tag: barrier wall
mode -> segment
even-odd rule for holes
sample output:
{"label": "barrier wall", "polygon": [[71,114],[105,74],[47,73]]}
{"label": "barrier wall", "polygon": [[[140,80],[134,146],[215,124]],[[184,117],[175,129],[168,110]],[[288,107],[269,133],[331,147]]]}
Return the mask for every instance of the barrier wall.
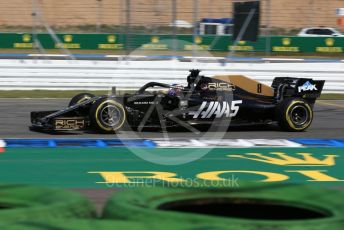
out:
{"label": "barrier wall", "polygon": [[[171,50],[175,47],[179,50],[184,50],[184,51],[196,49],[202,50],[217,51],[257,52],[263,52],[268,51],[272,52],[293,53],[343,53],[344,41],[344,37],[297,37],[285,36],[259,37],[258,42],[249,42],[241,41],[234,46],[232,36],[206,36],[178,35],[175,37],[173,35],[160,35],[122,34],[57,34],[59,42],[48,34],[37,34],[37,39],[45,49],[56,49],[61,47],[76,50],[84,49],[95,50],[115,50],[132,49],[155,50]],[[26,33],[0,33],[0,48],[17,49],[31,49],[35,47],[34,38],[32,34]],[[172,41],[176,37],[177,43]]]}
{"label": "barrier wall", "polygon": [[300,77],[311,78],[319,80],[326,80],[323,92],[328,93],[344,93],[344,63],[340,62],[334,63],[309,63],[305,62],[301,63],[231,63],[226,64],[215,62],[211,63],[193,62],[183,62],[175,60],[165,61],[95,61],[77,60],[73,61],[61,60],[8,60],[2,59],[0,62],[0,90],[30,90],[34,89],[57,90],[66,90],[70,89],[87,90],[111,90],[112,85],[121,90],[136,90],[147,82],[156,81],[171,84],[176,83],[186,85],[186,77],[189,73],[188,70],[193,69],[201,69],[204,76],[211,76],[221,74],[239,74],[247,76],[270,85],[274,77]]}

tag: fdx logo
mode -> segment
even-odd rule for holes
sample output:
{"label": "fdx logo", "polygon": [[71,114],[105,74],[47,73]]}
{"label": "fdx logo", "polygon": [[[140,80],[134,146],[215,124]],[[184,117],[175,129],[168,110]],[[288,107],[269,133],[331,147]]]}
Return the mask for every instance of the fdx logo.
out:
{"label": "fdx logo", "polygon": [[[307,181],[314,182],[343,182],[344,180],[329,175],[326,170],[322,170],[309,168],[307,169],[303,169],[285,170],[281,173],[265,171],[237,170],[227,170],[203,172],[196,174],[195,178],[207,181],[227,181],[226,174],[230,173],[233,174],[247,174],[262,177],[261,182],[278,182],[290,180],[290,175],[297,174],[303,176]],[[323,155],[321,160],[310,153],[296,153],[295,156],[280,152],[272,152],[267,154],[255,153],[248,153],[241,155],[230,154],[226,156],[229,158],[238,158],[268,164],[291,167],[299,166],[306,167],[323,167],[334,166],[337,155]],[[105,181],[95,183],[130,184],[143,184],[145,179],[153,180],[159,180],[170,183],[183,183],[187,181],[176,174],[175,172],[149,171],[115,171],[111,172],[107,171],[108,172],[88,172],[93,173],[100,174]]]}

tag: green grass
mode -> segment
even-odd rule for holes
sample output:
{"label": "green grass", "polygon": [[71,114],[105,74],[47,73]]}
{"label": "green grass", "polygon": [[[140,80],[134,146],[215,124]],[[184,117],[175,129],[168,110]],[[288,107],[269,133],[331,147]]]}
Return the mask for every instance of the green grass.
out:
{"label": "green grass", "polygon": [[[7,91],[3,90],[4,91],[0,91],[0,98],[70,98],[79,93],[84,93],[86,92],[91,93],[97,95],[102,95],[109,94],[110,91],[102,90],[93,91],[89,90],[66,90],[62,91],[58,90],[11,90]],[[322,100],[344,100],[344,91],[343,94],[322,94],[320,98]],[[123,95],[125,93],[133,93],[133,91],[117,91],[118,96],[119,95]]]}
{"label": "green grass", "polygon": [[322,94],[320,98],[322,100],[344,100],[344,91],[343,94]]}

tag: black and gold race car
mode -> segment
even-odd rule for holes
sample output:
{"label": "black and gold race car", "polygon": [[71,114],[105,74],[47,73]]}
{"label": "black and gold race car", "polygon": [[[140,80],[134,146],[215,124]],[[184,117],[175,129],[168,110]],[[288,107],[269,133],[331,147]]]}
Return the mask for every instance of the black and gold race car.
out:
{"label": "black and gold race car", "polygon": [[325,81],[302,78],[278,77],[274,79],[271,86],[266,85],[257,81],[241,75],[218,75],[211,77],[200,76],[200,70],[191,70],[187,78],[187,86],[176,84],[171,85],[157,82],[150,82],[144,85],[136,93],[117,96],[115,92],[110,95],[97,96],[87,93],[78,94],[71,99],[68,107],[55,111],[49,111],[31,112],[32,130],[51,131],[81,130],[88,129],[94,130],[104,133],[112,133],[127,128],[140,131],[144,128],[151,127],[166,129],[172,127],[180,127],[192,130],[198,125],[225,126],[232,124],[265,124],[277,122],[282,129],[288,131],[303,131],[311,125],[313,118],[313,106],[316,100],[320,95]]}

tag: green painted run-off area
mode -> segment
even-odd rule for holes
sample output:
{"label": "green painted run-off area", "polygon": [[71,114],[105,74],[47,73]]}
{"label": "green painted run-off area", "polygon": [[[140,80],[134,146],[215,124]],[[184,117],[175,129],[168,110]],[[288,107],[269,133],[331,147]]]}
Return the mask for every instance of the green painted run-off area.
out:
{"label": "green painted run-off area", "polygon": [[[253,148],[209,149],[208,153],[199,159],[182,165],[160,165],[143,160],[127,148],[8,148],[5,152],[0,154],[0,183],[31,184],[60,187],[107,188],[107,184],[95,182],[106,182],[100,173],[88,173],[92,172],[131,172],[123,175],[130,176],[152,176],[148,172],[166,172],[175,173],[175,178],[194,179],[201,173],[219,171],[236,171],[234,172],[224,172],[217,175],[223,179],[229,180],[235,177],[239,180],[265,180],[266,176],[253,173],[245,173],[241,171],[253,171],[275,173],[275,177],[282,178],[284,182],[315,183],[319,184],[344,185],[344,163],[343,148]],[[187,159],[193,151],[208,151],[208,149],[177,149],[171,148],[165,149],[148,148],[144,149],[132,149],[141,156],[156,156],[155,160],[162,156],[165,160],[177,156],[181,159]],[[266,157],[271,157],[277,160],[278,164],[267,163],[263,161],[234,157],[228,157],[228,155],[239,155],[253,158],[266,159],[261,157],[246,155],[248,153],[259,153]],[[282,152],[289,158],[280,160],[280,156],[270,152]],[[310,157],[305,157],[296,153],[311,153]],[[125,184],[110,185],[111,186],[125,187]],[[297,165],[288,165],[290,162]],[[286,162],[287,165],[279,165]],[[147,183],[153,180],[147,179]],[[130,180],[136,181],[132,177]]]}

